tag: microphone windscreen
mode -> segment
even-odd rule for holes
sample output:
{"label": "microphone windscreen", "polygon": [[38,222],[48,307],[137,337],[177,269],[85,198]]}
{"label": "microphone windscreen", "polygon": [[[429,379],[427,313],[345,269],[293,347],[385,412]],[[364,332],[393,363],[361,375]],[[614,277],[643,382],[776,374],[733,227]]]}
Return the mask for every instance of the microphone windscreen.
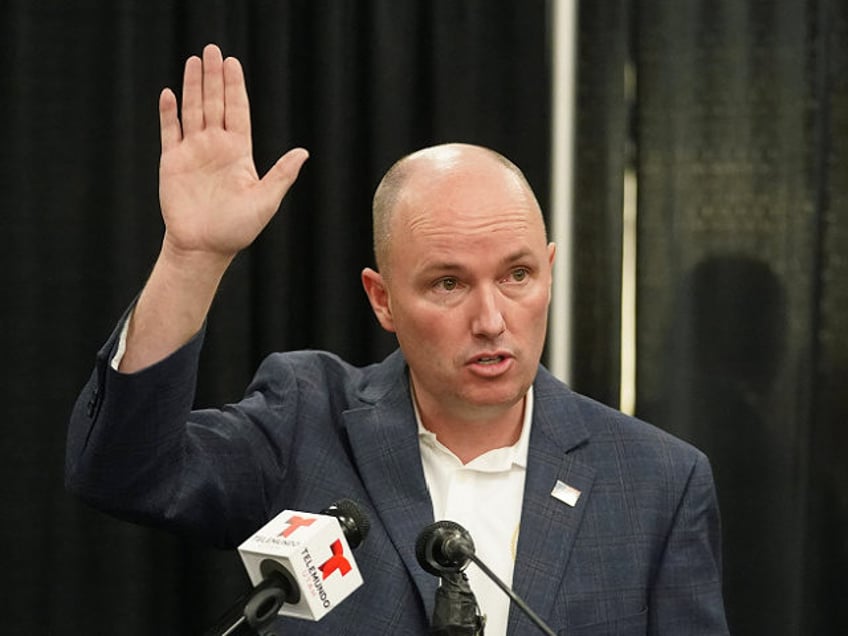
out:
{"label": "microphone windscreen", "polygon": [[416,541],[416,558],[423,569],[432,575],[441,577],[446,573],[455,573],[460,571],[467,565],[469,558],[474,552],[474,544],[467,530],[457,523],[449,520],[442,520],[428,526],[422,530]]}
{"label": "microphone windscreen", "polygon": [[355,501],[348,499],[340,499],[333,503],[320,513],[336,517],[341,525],[346,538],[351,548],[354,549],[358,547],[367,536],[370,529],[370,521],[367,515]]}

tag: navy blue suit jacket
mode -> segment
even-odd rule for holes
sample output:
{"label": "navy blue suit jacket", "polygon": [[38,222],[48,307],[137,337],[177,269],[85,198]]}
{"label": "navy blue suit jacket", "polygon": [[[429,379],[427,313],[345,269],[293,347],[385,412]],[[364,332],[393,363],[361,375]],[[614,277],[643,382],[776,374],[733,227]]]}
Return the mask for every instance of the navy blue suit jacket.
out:
{"label": "navy blue suit jacket", "polygon": [[[284,508],[317,512],[343,496],[358,501],[370,516],[372,531],[355,554],[365,584],[317,624],[287,618],[282,634],[427,634],[438,579],[420,569],[414,551],[417,534],[434,519],[423,471],[405,361],[398,351],[379,364],[358,369],[325,352],[274,353],[263,362],[241,401],[217,410],[191,410],[202,335],[159,364],[129,376],[108,367],[117,340],[114,333],[98,355],[97,365],[74,410],[69,429],[66,470],[67,486],[93,505],[122,518],[187,532],[217,545],[234,547]],[[653,427],[575,393],[540,367],[534,386],[535,403],[513,588],[557,632],[571,636],[649,634],[677,636],[727,634],[720,582],[719,520],[712,476],[707,458],[695,448]],[[550,494],[558,480],[580,491],[576,506],[567,505]],[[509,634],[539,633],[514,606],[509,618]]]}

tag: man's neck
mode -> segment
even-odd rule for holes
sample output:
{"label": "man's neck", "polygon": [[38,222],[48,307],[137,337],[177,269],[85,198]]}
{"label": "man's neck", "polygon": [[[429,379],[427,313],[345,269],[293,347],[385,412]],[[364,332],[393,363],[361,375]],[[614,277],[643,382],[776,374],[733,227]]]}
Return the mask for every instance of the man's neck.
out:
{"label": "man's neck", "polygon": [[526,400],[526,396],[510,407],[499,409],[490,409],[476,417],[463,417],[449,412],[435,404],[431,404],[417,396],[413,386],[412,392],[423,427],[435,434],[439,442],[451,451],[464,465],[490,450],[511,446],[517,442],[521,434]]}

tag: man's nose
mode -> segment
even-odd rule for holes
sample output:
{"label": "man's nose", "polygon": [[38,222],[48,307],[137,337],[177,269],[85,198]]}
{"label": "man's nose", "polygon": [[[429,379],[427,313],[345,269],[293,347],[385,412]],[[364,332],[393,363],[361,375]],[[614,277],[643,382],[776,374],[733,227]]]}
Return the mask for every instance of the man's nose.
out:
{"label": "man's nose", "polygon": [[497,289],[487,286],[476,289],[472,320],[472,328],[474,335],[492,338],[505,332],[506,326],[501,304],[503,300]]}

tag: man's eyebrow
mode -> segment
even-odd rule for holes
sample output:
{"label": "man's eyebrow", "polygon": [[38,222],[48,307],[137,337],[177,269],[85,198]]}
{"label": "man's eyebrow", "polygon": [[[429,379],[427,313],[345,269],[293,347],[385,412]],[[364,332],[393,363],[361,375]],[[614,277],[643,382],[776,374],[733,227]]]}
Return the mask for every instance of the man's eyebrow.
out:
{"label": "man's eyebrow", "polygon": [[501,260],[503,264],[510,264],[515,262],[520,261],[533,256],[533,252],[527,248],[522,248],[510,254]]}
{"label": "man's eyebrow", "polygon": [[433,261],[423,266],[419,271],[423,274],[438,273],[461,272],[466,271],[467,268],[463,265],[457,262],[449,261]]}
{"label": "man's eyebrow", "polygon": [[[471,269],[466,265],[456,261],[442,260],[438,260],[425,264],[419,271],[419,273],[425,275],[437,273],[461,273]],[[533,251],[527,248],[520,248],[501,259],[501,265],[506,266],[533,257]]]}

